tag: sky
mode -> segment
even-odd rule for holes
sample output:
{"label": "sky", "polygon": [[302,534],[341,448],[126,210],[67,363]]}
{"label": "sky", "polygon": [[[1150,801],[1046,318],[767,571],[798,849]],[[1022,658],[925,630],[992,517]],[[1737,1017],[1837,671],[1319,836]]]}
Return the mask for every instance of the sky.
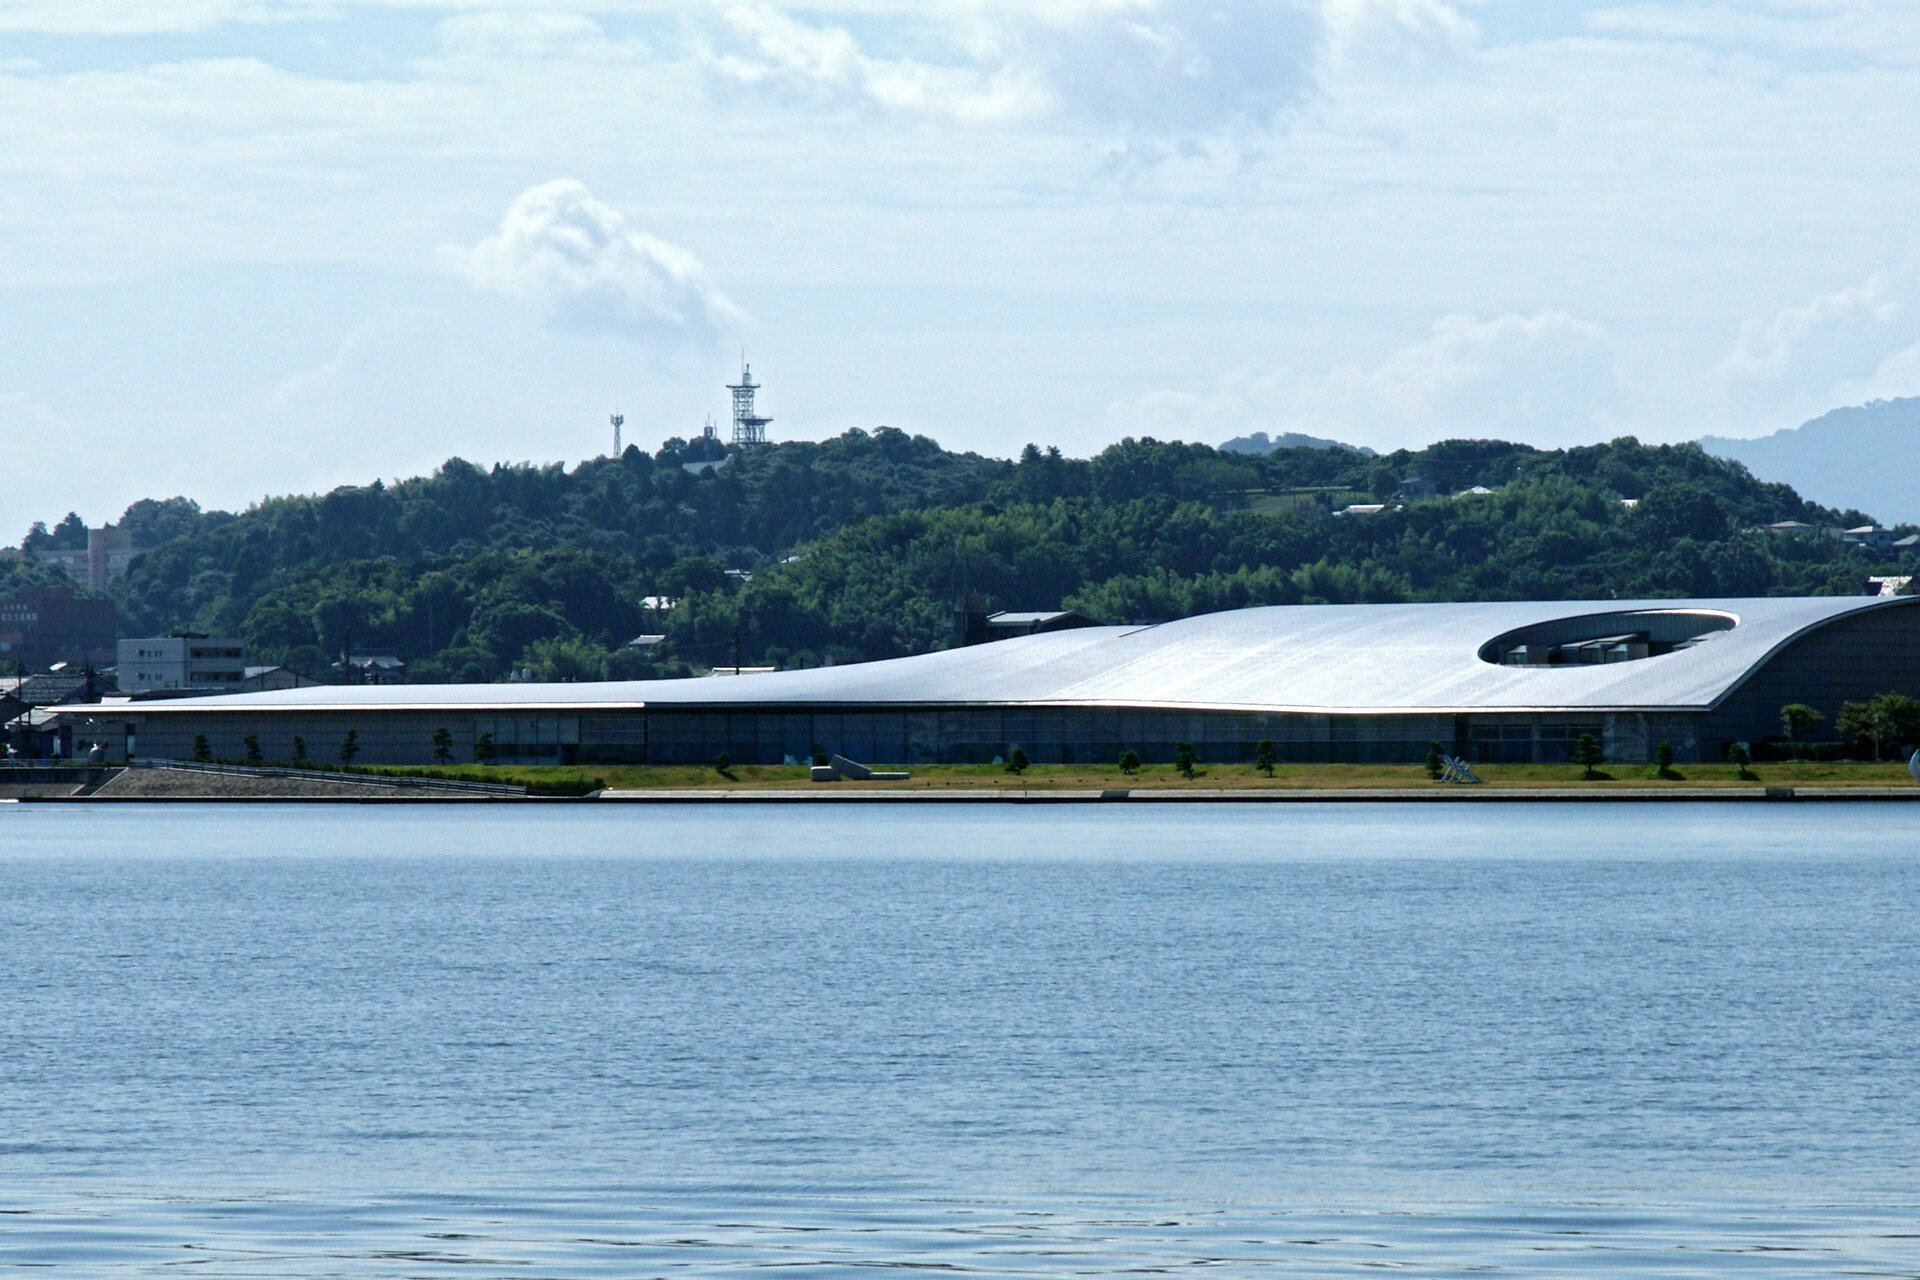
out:
{"label": "sky", "polygon": [[1765,434],[1844,404],[1919,393],[1920,5],[1819,0],[1606,4],[1564,0],[833,0],[801,7],[770,0],[0,0],[0,441],[12,478],[0,491],[0,541],[73,509],[97,525],[139,498],[185,494],[212,508],[429,471],[446,458],[571,463],[611,449],[611,411],[644,449],[724,420],[744,351],[778,440],[886,425],[1004,457],[1032,441],[1084,456],[1127,434],[1217,442],[1252,431],[1303,431],[1386,449],[1464,435],[1559,446],[1634,434],[1650,441]]}

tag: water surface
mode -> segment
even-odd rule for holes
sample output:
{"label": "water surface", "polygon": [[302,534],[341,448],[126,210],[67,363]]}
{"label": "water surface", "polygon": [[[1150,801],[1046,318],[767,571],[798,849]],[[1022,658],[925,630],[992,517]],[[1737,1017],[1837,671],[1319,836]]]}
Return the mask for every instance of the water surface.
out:
{"label": "water surface", "polygon": [[1210,1265],[1248,1274],[1321,1275],[1381,1265],[1445,1272],[1920,1274],[1919,810],[1902,805],[1662,805],[697,808],[685,807],[4,806],[0,827],[0,1263],[95,1274],[342,1275],[735,1275],[773,1265],[817,1274],[888,1265],[1054,1276]]}

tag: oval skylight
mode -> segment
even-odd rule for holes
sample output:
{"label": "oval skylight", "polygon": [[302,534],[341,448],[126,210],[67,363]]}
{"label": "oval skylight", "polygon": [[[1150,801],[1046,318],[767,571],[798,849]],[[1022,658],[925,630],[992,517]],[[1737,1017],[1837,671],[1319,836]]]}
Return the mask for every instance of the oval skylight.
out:
{"label": "oval skylight", "polygon": [[1703,610],[1641,610],[1593,614],[1547,621],[1510,631],[1487,642],[1478,650],[1481,660],[1497,665],[1525,667],[1581,667],[1639,660],[1685,649],[1713,639],[1737,626],[1738,618],[1728,613]]}

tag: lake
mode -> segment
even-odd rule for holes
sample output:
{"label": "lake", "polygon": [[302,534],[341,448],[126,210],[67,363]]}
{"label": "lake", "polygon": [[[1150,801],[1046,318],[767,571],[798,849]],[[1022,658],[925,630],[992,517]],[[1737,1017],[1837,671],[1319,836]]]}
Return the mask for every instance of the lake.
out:
{"label": "lake", "polygon": [[1640,805],[591,806],[0,805],[0,1265],[99,1275],[453,1276],[850,1275],[888,1267],[1051,1277],[1210,1266],[1232,1274],[1326,1276],[1389,1267],[1421,1274],[1920,1275],[1920,805],[1663,803]]}

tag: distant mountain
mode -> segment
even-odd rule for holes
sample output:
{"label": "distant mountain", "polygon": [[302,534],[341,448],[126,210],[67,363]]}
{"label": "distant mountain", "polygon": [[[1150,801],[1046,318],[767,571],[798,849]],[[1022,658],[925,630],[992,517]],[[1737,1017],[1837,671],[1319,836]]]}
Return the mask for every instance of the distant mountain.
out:
{"label": "distant mountain", "polygon": [[1250,435],[1231,439],[1219,446],[1222,452],[1261,455],[1280,449],[1295,448],[1331,449],[1353,452],[1368,457],[1378,456],[1373,449],[1328,439],[1314,437],[1300,433],[1288,432],[1270,439],[1264,432],[1255,432]]}
{"label": "distant mountain", "polygon": [[1801,426],[1754,439],[1702,438],[1699,445],[1712,455],[1740,461],[1759,479],[1790,483],[1805,498],[1833,507],[1859,509],[1886,523],[1920,523],[1920,397],[1874,401],[1861,406],[1836,409]]}

